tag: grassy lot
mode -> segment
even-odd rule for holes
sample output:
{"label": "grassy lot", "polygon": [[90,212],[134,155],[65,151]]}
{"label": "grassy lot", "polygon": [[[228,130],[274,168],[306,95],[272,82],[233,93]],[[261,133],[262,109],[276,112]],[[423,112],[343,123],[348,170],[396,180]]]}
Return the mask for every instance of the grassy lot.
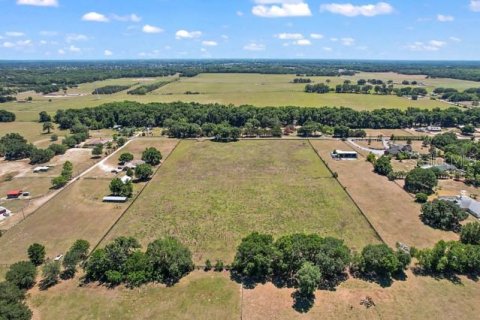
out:
{"label": "grassy lot", "polygon": [[[114,79],[92,83],[82,84],[77,88],[68,90],[68,94],[79,94],[78,96],[56,97],[47,97],[30,92],[20,94],[17,99],[23,99],[29,96],[33,96],[33,101],[29,103],[20,103],[14,102],[2,104],[2,108],[16,113],[18,121],[34,121],[38,119],[38,113],[43,110],[52,113],[60,109],[91,107],[108,102],[130,100],[146,103],[153,102],[192,101],[204,103],[217,103],[238,105],[249,104],[260,106],[286,106],[290,105],[315,107],[330,106],[342,106],[351,107],[358,110],[369,110],[383,107],[392,108],[422,107],[427,108],[450,106],[443,102],[426,99],[414,101],[394,96],[386,96],[351,94],[308,94],[303,92],[305,85],[290,83],[296,76],[290,75],[232,74],[201,74],[192,78],[183,78],[146,95],[140,96],[128,95],[125,91],[110,95],[104,95],[92,96],[92,91],[96,88],[108,85],[117,85],[149,83],[156,81],[174,80],[174,77],[146,79]],[[424,76],[406,76],[394,74],[362,74],[351,77],[310,77],[316,83],[325,82],[327,79],[331,81],[330,85],[334,86],[348,79],[354,81],[360,78],[368,79],[373,78],[398,81],[405,79],[412,80]],[[445,79],[422,79],[429,90],[439,85],[460,88],[477,87],[478,83],[459,80]],[[186,95],[187,91],[201,93],[194,95]]]}
{"label": "grassy lot", "polygon": [[164,235],[175,235],[193,251],[195,262],[203,262],[207,259],[222,259],[226,262],[231,262],[240,239],[253,231],[267,232],[276,236],[296,232],[311,232],[343,238],[352,247],[359,248],[366,244],[378,241],[373,231],[337,182],[333,178],[306,141],[243,141],[227,144],[208,142],[182,141],[154,178],[135,204],[126,213],[108,236],[107,240],[124,235],[134,235],[144,244]]}
{"label": "grassy lot", "polygon": [[385,177],[373,173],[373,166],[364,159],[363,155],[358,161],[335,161],[328,155],[333,149],[348,150],[354,150],[348,143],[335,140],[317,141],[311,142],[332,170],[338,173],[340,181],[361,209],[385,242],[391,246],[395,246],[398,241],[411,246],[422,247],[430,247],[440,239],[449,240],[457,240],[459,236],[451,232],[445,232],[431,228],[423,224],[419,218],[420,210],[420,205],[414,202],[414,199],[397,184],[390,181]]}
{"label": "grassy lot", "polygon": [[46,291],[32,293],[28,303],[34,311],[34,315],[40,319],[105,319],[109,318],[122,320],[133,319],[230,319],[240,319],[240,290],[239,285],[229,279],[227,273],[205,273],[198,271],[190,274],[173,287],[168,288],[157,285],[151,285],[133,290],[122,288],[112,290],[94,285],[86,287],[79,288],[75,280],[62,283]]}
{"label": "grassy lot", "polygon": [[[12,263],[26,258],[26,250],[31,243],[38,242],[46,246],[48,256],[52,257],[67,250],[76,239],[87,239],[93,246],[97,243],[128,206],[130,202],[123,204],[110,204],[102,202],[102,198],[110,193],[109,188],[110,178],[90,176],[75,182],[20,223],[8,231],[0,240],[0,263]],[[175,140],[171,140],[161,149],[166,157],[174,145]],[[146,183],[139,183],[134,185],[134,194],[138,194]],[[50,179],[43,179],[45,184],[50,186]],[[137,143],[135,139],[131,144]],[[142,140],[138,140],[143,145]],[[39,180],[43,178],[35,178]]]}
{"label": "grassy lot", "polygon": [[[243,319],[275,319],[279,320],[296,319],[410,319],[414,320],[433,319],[469,319],[478,318],[480,308],[477,302],[480,292],[480,287],[476,281],[462,277],[459,285],[444,279],[440,280],[429,277],[418,277],[408,271],[406,281],[395,281],[391,287],[383,288],[377,284],[354,279],[350,279],[340,285],[336,291],[317,291],[315,303],[312,309],[306,314],[297,312],[292,308],[292,289],[280,289],[275,287],[270,283],[258,286],[252,290],[243,290]],[[360,301],[368,296],[372,297],[376,305],[369,309],[360,305]]]}

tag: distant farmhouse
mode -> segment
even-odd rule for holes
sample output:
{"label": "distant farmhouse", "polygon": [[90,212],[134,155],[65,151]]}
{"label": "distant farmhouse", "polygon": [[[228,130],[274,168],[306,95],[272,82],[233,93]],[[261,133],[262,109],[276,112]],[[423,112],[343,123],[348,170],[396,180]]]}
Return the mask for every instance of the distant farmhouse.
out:
{"label": "distant farmhouse", "polygon": [[468,196],[467,196],[465,191],[462,191],[460,196],[447,196],[439,197],[440,200],[443,200],[455,203],[456,204],[462,209],[468,212],[474,216],[480,219],[480,202]]}

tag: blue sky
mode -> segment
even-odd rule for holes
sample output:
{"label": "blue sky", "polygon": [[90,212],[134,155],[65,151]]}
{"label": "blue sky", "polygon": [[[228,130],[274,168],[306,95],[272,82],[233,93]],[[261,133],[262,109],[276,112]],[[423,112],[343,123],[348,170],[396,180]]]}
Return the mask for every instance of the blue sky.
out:
{"label": "blue sky", "polygon": [[0,59],[86,59],[241,58],[378,59],[480,60],[480,0],[283,0],[4,0],[0,0],[0,7],[3,14],[0,23]]}

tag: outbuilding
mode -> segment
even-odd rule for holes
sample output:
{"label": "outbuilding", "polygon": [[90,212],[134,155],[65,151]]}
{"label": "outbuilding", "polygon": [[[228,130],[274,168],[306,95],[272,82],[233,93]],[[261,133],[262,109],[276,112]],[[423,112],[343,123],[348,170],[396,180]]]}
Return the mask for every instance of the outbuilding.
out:
{"label": "outbuilding", "polygon": [[7,197],[8,199],[12,199],[20,197],[23,193],[23,191],[21,190],[11,190],[7,192]]}
{"label": "outbuilding", "polygon": [[332,158],[338,160],[354,160],[358,159],[358,153],[354,151],[350,151],[334,150],[331,154]]}
{"label": "outbuilding", "polygon": [[125,203],[128,199],[127,197],[115,196],[107,196],[103,198],[103,202],[118,203]]}

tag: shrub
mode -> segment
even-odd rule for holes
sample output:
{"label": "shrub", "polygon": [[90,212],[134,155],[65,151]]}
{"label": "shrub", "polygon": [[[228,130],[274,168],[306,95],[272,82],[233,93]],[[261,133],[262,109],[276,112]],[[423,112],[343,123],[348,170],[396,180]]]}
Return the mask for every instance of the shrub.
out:
{"label": "shrub", "polygon": [[416,202],[421,203],[426,203],[428,200],[428,195],[424,193],[417,193],[415,196]]}
{"label": "shrub", "polygon": [[391,161],[390,157],[386,156],[382,156],[375,162],[374,167],[374,171],[379,174],[382,175],[386,176],[393,171],[392,164],[391,166]]}
{"label": "shrub", "polygon": [[153,147],[149,147],[151,148],[147,148],[142,154],[142,160],[146,162],[148,164],[152,166],[155,166],[159,164],[162,158],[160,151]]}
{"label": "shrub", "polygon": [[37,243],[33,243],[35,244],[30,245],[27,251],[29,259],[35,266],[38,266],[42,264],[45,260],[46,251],[44,246]]}
{"label": "shrub", "polygon": [[222,272],[224,269],[224,264],[222,260],[217,260],[214,268],[214,271],[218,272]]}
{"label": "shrub", "polygon": [[43,279],[40,282],[40,288],[41,290],[45,290],[53,286],[58,283],[60,274],[60,262],[58,261],[47,261],[43,267],[42,272]]}
{"label": "shrub", "polygon": [[135,177],[141,181],[147,181],[153,174],[153,170],[151,166],[151,165],[144,163],[146,164],[141,164],[136,167],[135,170]]}
{"label": "shrub", "polygon": [[460,241],[465,244],[480,245],[480,223],[478,222],[473,222],[465,225],[461,228]]}
{"label": "shrub", "polygon": [[312,296],[315,291],[320,283],[322,275],[319,268],[310,262],[305,262],[297,273],[295,277],[298,285],[300,294],[304,296]]}

